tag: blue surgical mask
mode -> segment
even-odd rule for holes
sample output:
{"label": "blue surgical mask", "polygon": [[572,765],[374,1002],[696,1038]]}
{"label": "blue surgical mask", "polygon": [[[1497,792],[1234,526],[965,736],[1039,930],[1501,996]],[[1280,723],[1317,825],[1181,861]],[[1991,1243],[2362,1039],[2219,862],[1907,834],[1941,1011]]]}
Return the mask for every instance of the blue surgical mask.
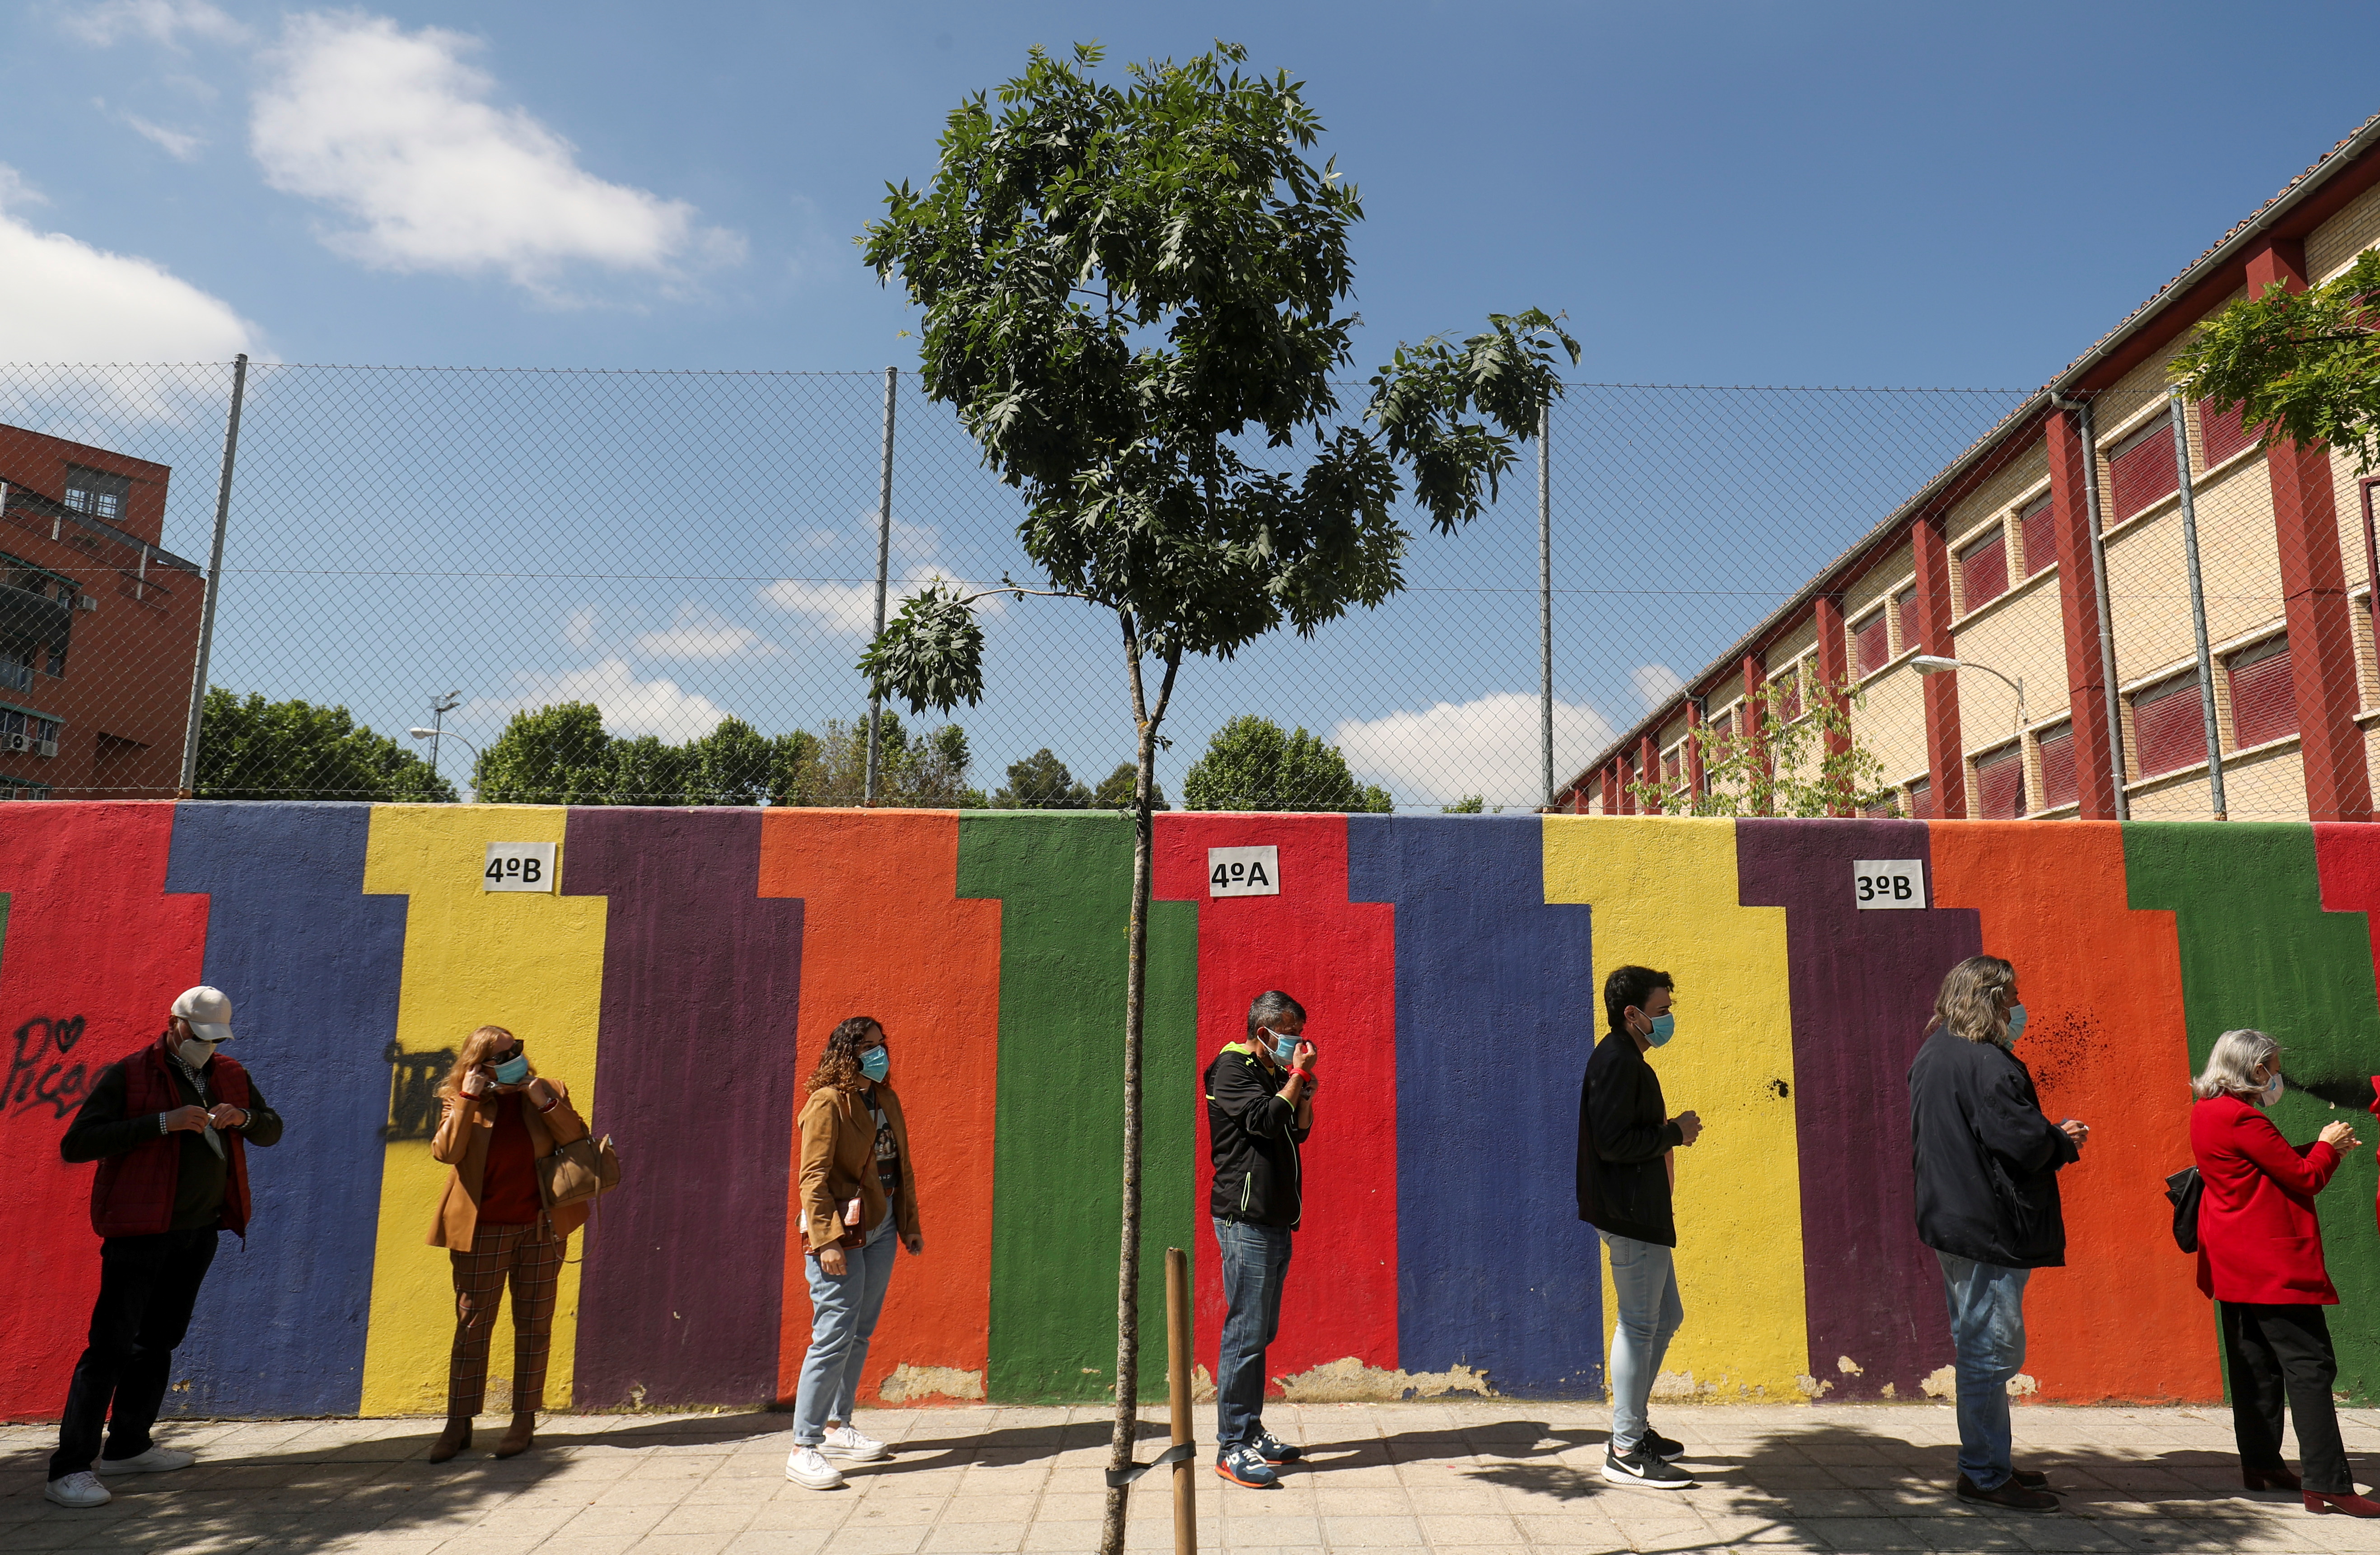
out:
{"label": "blue surgical mask", "polygon": [[888,1077],[890,1066],[889,1052],[886,1047],[879,1046],[866,1051],[861,1057],[860,1068],[865,1077],[871,1082],[881,1082]]}
{"label": "blue surgical mask", "polygon": [[493,1071],[494,1076],[499,1084],[509,1086],[518,1085],[528,1078],[529,1072],[529,1065],[525,1054],[517,1053],[495,1065]]}
{"label": "blue surgical mask", "polygon": [[1276,1033],[1267,1028],[1266,1035],[1272,1037],[1272,1051],[1277,1060],[1284,1065],[1293,1063],[1299,1037]]}
{"label": "blue surgical mask", "polygon": [[2011,1047],[2020,1039],[2026,1026],[2027,1013],[2022,1003],[2016,1003],[2008,1010],[2006,1040]]}
{"label": "blue surgical mask", "polygon": [[1658,1047],[1665,1045],[1674,1034],[1675,1017],[1670,1014],[1650,1017],[1650,1031],[1646,1039],[1650,1046]]}

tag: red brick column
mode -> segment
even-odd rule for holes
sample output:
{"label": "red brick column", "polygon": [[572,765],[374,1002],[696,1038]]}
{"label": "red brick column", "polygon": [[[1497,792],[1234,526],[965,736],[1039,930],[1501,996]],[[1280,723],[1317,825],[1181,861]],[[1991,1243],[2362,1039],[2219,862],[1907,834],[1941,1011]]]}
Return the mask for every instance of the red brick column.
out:
{"label": "red brick column", "polygon": [[1620,814],[1632,816],[1639,811],[1633,785],[1635,779],[1627,758],[1623,757],[1615,761],[1614,766],[1620,798]]}
{"label": "red brick column", "polygon": [[1763,730],[1763,721],[1766,699],[1766,670],[1761,659],[1747,654],[1742,661],[1743,700],[1738,715],[1738,736],[1748,742],[1751,763],[1755,768],[1773,776],[1773,770]]}
{"label": "red brick column", "polygon": [[[2267,450],[2296,707],[2298,711],[2309,816],[2313,821],[2371,820],[2372,797],[2362,735],[2354,721],[2360,698],[2353,648],[2351,613],[2338,541],[2332,470],[2327,448],[2276,440]],[[2277,280],[2292,292],[2306,288],[2302,243],[2293,240],[2267,240],[2250,250],[2246,282],[2252,296]]]}
{"label": "red brick column", "polygon": [[[1967,812],[1964,788],[1963,748],[1956,676],[1938,674],[1923,679],[1923,693],[1930,784],[1937,819],[1965,819]],[[1954,657],[1948,547],[1940,515],[1921,517],[1912,528],[1919,627],[1919,650],[1929,655]]]}
{"label": "red brick column", "polygon": [[[1638,761],[1642,780],[1648,789],[1658,789],[1663,776],[1657,739],[1651,733],[1640,737]],[[1643,808],[1646,813],[1659,813],[1663,808],[1659,799],[1656,797],[1645,801]]]}
{"label": "red brick column", "polygon": [[[1850,680],[1844,617],[1840,596],[1822,595],[1815,601],[1816,662],[1824,698],[1839,712],[1847,707],[1848,698],[1841,689]],[[1827,730],[1823,740],[1826,757],[1836,758],[1848,754],[1852,743],[1847,733]],[[1829,806],[1829,815],[1847,816],[1853,812],[1848,806]]]}
{"label": "red brick column", "polygon": [[1621,813],[1617,761],[1607,764],[1600,774],[1601,784],[1602,814],[1610,816]]}
{"label": "red brick column", "polygon": [[1686,703],[1688,734],[1684,748],[1683,766],[1689,813],[1692,809],[1691,801],[1704,793],[1706,784],[1701,736],[1701,732],[1705,725],[1699,702],[1690,699]]}
{"label": "red brick column", "polygon": [[2116,815],[2116,783],[2112,752],[2120,732],[2108,728],[2107,693],[2109,673],[2101,650],[2085,460],[2091,456],[2082,435],[2079,412],[2055,412],[2047,419],[2046,436],[2060,598],[2081,820],[2113,820]]}

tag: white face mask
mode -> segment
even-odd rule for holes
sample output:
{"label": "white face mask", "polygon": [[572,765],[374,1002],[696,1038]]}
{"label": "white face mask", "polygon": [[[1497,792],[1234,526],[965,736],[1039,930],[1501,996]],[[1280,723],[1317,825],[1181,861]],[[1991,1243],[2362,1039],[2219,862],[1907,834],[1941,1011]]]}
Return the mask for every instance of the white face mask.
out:
{"label": "white face mask", "polygon": [[216,1044],[193,1038],[183,1039],[178,1044],[176,1050],[183,1062],[194,1069],[203,1066],[212,1057],[215,1051]]}

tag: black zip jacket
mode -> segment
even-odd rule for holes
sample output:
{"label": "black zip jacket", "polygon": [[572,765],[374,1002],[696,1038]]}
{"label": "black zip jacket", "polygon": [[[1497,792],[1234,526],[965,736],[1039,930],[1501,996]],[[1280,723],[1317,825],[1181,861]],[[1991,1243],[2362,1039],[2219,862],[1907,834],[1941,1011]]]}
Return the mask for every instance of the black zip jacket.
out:
{"label": "black zip jacket", "polygon": [[1593,1050],[1582,1084],[1576,1178],[1579,1218],[1611,1234],[1673,1247],[1677,1245],[1666,1153],[1682,1145],[1682,1129],[1669,1119],[1658,1077],[1629,1033],[1618,1030],[1608,1033]]}
{"label": "black zip jacket", "polygon": [[1232,1043],[1219,1053],[1204,1075],[1213,1173],[1209,1212],[1217,1218],[1295,1230],[1302,1216],[1302,1178],[1298,1148],[1311,1132],[1295,1124],[1295,1110],[1279,1095],[1289,1075],[1267,1063],[1245,1043]]}
{"label": "black zip jacket", "polygon": [[2079,1157],[2079,1148],[2040,1109],[2029,1070],[2013,1053],[1993,1042],[1970,1042],[1937,1026],[1922,1045],[1908,1073],[1917,1229],[1921,1242],[1937,1251],[2007,1269],[2063,1266],[2065,1235],[2057,1172]]}

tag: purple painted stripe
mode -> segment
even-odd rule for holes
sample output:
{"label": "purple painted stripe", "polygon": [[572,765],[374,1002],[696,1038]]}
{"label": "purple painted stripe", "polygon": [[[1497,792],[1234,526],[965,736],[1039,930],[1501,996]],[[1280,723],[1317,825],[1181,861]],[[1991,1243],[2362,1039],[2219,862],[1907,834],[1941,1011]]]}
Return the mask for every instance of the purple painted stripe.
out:
{"label": "purple painted stripe", "polygon": [[1833,1385],[1829,1398],[1916,1397],[1921,1379],[1951,1358],[1939,1264],[1915,1235],[1905,1073],[1924,1036],[1940,979],[1951,966],[1981,950],[1979,915],[1972,909],[1859,910],[1853,903],[1855,859],[1925,859],[1932,900],[1928,830],[1924,822],[1745,820],[1737,823],[1741,902],[1786,908],[1810,1361],[1815,1376]]}
{"label": "purple painted stripe", "polygon": [[758,810],[574,808],[568,816],[563,861],[565,893],[609,897],[594,1127],[612,1135],[623,1160],[623,1185],[602,1202],[587,1233],[573,1401],[578,1405],[765,1403],[776,1393],[784,1228],[797,1068],[795,1043],[804,903],[757,896],[761,814]]}

